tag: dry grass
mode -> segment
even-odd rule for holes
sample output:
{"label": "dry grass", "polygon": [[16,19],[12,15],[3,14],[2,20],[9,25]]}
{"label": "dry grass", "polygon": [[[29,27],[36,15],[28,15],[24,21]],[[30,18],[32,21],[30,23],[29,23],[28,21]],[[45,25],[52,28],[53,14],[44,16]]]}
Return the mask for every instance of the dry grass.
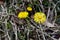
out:
{"label": "dry grass", "polygon": [[[57,18],[58,15],[57,15],[57,10],[56,7],[59,8],[59,6],[57,7],[58,4],[60,3],[60,0],[57,0],[55,4],[53,0],[49,0],[45,2],[44,0],[37,0],[37,1],[36,0],[10,0],[9,1],[7,0],[2,5],[0,5],[0,40],[56,40],[59,39],[60,36],[60,26],[58,22],[56,22]],[[38,24],[34,22],[34,20],[31,18],[31,16],[29,17],[29,19],[27,20],[26,19],[19,19],[17,18],[17,15],[19,13],[19,11],[28,11],[26,10],[27,4],[29,4],[29,6],[32,6],[33,10],[32,13],[36,12],[36,11],[41,11],[44,12],[46,14],[47,18],[46,22],[44,24]],[[48,3],[45,5],[46,2]],[[31,13],[30,15],[32,15]],[[36,7],[38,7],[36,8]],[[47,5],[47,6],[46,5]]]}

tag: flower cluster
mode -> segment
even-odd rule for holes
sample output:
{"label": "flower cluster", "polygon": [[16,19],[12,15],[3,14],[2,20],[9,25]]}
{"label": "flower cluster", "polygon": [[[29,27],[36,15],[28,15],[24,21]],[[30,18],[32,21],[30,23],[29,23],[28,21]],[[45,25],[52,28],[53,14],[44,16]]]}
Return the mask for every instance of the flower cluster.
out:
{"label": "flower cluster", "polygon": [[[37,23],[44,23],[46,20],[46,15],[42,12],[36,12],[33,17],[34,21]],[[21,11],[23,12],[19,12],[18,17],[18,18],[23,19],[28,17],[29,13],[26,11]],[[28,12],[29,11],[32,11],[32,8],[31,7],[27,7]]]}

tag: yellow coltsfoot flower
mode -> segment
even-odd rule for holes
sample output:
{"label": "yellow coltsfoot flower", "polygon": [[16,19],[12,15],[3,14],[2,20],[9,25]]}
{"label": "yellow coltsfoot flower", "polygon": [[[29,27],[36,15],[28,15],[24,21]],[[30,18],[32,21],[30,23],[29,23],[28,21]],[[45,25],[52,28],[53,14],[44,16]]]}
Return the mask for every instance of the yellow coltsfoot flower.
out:
{"label": "yellow coltsfoot flower", "polygon": [[28,12],[29,11],[32,11],[32,7],[27,7]]}
{"label": "yellow coltsfoot flower", "polygon": [[38,23],[42,23],[43,24],[46,20],[46,15],[42,12],[36,12],[34,15],[34,21]]}
{"label": "yellow coltsfoot flower", "polygon": [[23,12],[19,12],[18,17],[20,19],[22,19],[27,18],[29,13],[26,11],[21,11]]}

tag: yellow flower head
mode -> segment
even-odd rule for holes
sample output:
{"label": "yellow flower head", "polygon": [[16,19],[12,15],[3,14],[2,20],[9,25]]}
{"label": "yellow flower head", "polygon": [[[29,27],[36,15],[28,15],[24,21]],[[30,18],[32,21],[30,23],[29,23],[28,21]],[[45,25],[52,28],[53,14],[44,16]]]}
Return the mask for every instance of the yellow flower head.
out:
{"label": "yellow flower head", "polygon": [[20,12],[19,11],[18,18],[22,19],[28,17],[28,12],[24,11]]}
{"label": "yellow flower head", "polygon": [[38,23],[42,23],[43,24],[46,20],[46,15],[42,12],[36,12],[34,15],[34,21]]}
{"label": "yellow flower head", "polygon": [[29,11],[32,11],[32,8],[31,7],[27,7],[28,12]]}

